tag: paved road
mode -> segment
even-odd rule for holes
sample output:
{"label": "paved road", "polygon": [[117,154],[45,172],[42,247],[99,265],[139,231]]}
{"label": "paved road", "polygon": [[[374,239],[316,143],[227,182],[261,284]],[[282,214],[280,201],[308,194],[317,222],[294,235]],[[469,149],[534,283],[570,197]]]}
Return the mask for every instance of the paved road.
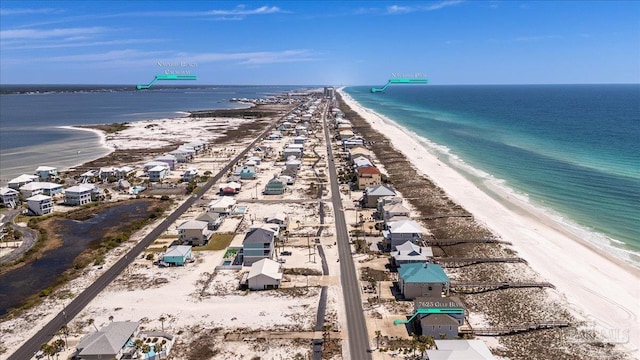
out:
{"label": "paved road", "polygon": [[345,304],[350,355],[352,360],[371,359],[370,348],[365,320],[363,312],[362,301],[356,272],[351,252],[347,228],[338,183],[337,173],[331,147],[331,141],[328,130],[328,125],[326,121],[326,108],[323,117],[324,129],[328,152],[330,181],[331,185],[332,202],[334,210],[337,241],[340,263],[340,271],[341,283]]}
{"label": "paved road", "polygon": [[[25,342],[19,349],[10,356],[7,360],[19,360],[30,359],[39,349],[41,345],[53,338],[62,325],[67,323],[79,313],[111,282],[147,247],[160,235],[168,229],[171,225],[218,181],[227,173],[229,169],[249,151],[265,136],[275,128],[276,120],[265,131],[244,150],[232,160],[223,168],[206,184],[201,189],[197,194],[190,197],[175,211],[171,214],[129,251],[124,257],[119,260],[68,305],[30,339]],[[287,112],[281,119],[291,112]]]}
{"label": "paved road", "polygon": [[32,247],[37,242],[38,233],[32,229],[25,227],[19,226],[14,223],[14,219],[21,211],[21,209],[13,209],[6,212],[4,217],[3,222],[8,224],[12,224],[12,228],[18,230],[22,235],[22,243],[19,248],[14,250],[6,255],[0,258],[0,264],[8,263],[17,259],[21,256]]}

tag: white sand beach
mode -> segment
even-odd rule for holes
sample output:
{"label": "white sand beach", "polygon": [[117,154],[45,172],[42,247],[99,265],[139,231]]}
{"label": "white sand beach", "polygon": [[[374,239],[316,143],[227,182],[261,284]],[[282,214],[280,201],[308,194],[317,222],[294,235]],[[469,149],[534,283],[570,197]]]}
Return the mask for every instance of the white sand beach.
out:
{"label": "white sand beach", "polygon": [[537,272],[548,281],[554,284],[565,299],[569,308],[578,318],[587,321],[587,326],[612,342],[620,344],[637,356],[640,345],[640,271],[632,266],[601,251],[571,232],[561,224],[530,204],[509,194],[506,190],[490,184],[485,184],[502,199],[498,200],[490,196],[461,174],[440,160],[437,154],[419,141],[417,137],[385,117],[361,106],[347,94],[339,90],[346,103],[357,112],[375,129],[389,138],[392,144],[406,156],[418,170],[426,175],[446,192],[451,199],[465,208],[502,239],[513,243],[513,248]]}

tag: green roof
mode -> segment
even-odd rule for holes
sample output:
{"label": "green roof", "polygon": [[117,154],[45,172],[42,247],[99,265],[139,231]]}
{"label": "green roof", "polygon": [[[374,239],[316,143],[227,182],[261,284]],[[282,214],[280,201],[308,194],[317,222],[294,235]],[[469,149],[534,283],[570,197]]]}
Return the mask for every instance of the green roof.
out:
{"label": "green roof", "polygon": [[440,265],[428,263],[409,263],[407,264],[402,264],[398,270],[399,276],[406,283],[445,283],[449,282],[449,278],[444,272]]}

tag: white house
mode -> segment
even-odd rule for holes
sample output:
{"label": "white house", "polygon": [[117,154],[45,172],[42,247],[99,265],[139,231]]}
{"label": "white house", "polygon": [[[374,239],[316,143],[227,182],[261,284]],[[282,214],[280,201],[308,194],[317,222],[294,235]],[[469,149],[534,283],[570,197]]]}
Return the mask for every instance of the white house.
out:
{"label": "white house", "polygon": [[421,226],[414,221],[410,220],[402,220],[388,223],[387,225],[388,229],[383,231],[384,240],[383,241],[386,245],[388,249],[395,250],[397,246],[409,241],[415,244],[421,237],[421,236],[425,231]]}
{"label": "white house", "polygon": [[185,182],[188,182],[198,176],[198,169],[196,168],[189,168],[185,170],[182,176],[182,180]]}
{"label": "white house", "polygon": [[206,244],[211,237],[212,233],[208,228],[208,224],[206,221],[192,220],[188,220],[190,221],[183,222],[178,228],[179,239],[183,244],[187,244],[196,246],[200,246]]}
{"label": "white house", "polygon": [[74,206],[86,204],[92,202],[92,193],[96,187],[92,185],[83,184],[78,185],[67,188],[64,192],[65,200],[65,204]]}
{"label": "white house", "polygon": [[41,181],[45,181],[50,180],[56,178],[58,174],[57,172],[57,168],[48,166],[39,166],[35,171],[37,176],[38,176]]}
{"label": "white house", "polygon": [[208,211],[213,213],[224,214],[228,214],[232,213],[236,205],[236,199],[230,196],[223,196],[219,198],[212,200],[208,205]]}
{"label": "white house", "polygon": [[63,192],[63,186],[60,184],[48,182],[40,182],[38,183],[41,189],[43,194],[51,196]]}
{"label": "white house", "polygon": [[270,259],[266,258],[255,262],[251,266],[251,268],[247,279],[248,281],[248,286],[250,290],[261,290],[278,288],[282,279],[283,274],[279,263]]}
{"label": "white house", "polygon": [[402,265],[402,264],[418,262],[421,263],[427,262],[431,260],[433,256],[432,247],[422,247],[411,242],[412,241],[407,241],[404,243],[396,246],[396,251],[391,252],[391,260],[393,265],[398,266]]}
{"label": "white house", "polygon": [[26,201],[28,205],[28,209],[34,214],[39,216],[40,215],[45,215],[51,213],[53,209],[53,202],[51,197],[46,195],[39,194],[28,198],[27,197]]}
{"label": "white house", "polygon": [[495,358],[484,342],[481,340],[462,340],[460,339],[444,340],[439,339],[434,341],[436,349],[426,350],[427,358],[431,360],[443,360],[448,359],[455,360],[459,359],[470,360],[494,360]]}
{"label": "white house", "polygon": [[35,175],[22,174],[22,175],[10,180],[7,185],[10,188],[17,190],[24,185],[29,184],[27,183],[35,182],[39,181],[39,177]]}
{"label": "white house", "polygon": [[195,154],[195,150],[191,148],[180,147],[175,150],[169,152],[169,154],[174,156],[177,160],[177,162],[181,163],[190,162],[193,158]]}
{"label": "white house", "polygon": [[175,166],[178,162],[178,161],[177,157],[171,154],[165,154],[155,158],[154,161],[166,163],[169,167],[170,170],[174,170]]}
{"label": "white house", "polygon": [[151,169],[158,166],[161,166],[166,168],[167,172],[170,171],[169,165],[167,163],[158,161],[152,161],[145,163],[143,166],[144,172],[148,172]]}
{"label": "white house", "polygon": [[22,194],[23,198],[31,197],[43,193],[43,190],[41,186],[40,187],[40,182],[31,182],[24,185],[19,188],[21,194]]}
{"label": "white house", "polygon": [[149,169],[148,171],[149,181],[153,182],[157,182],[163,180],[166,176],[168,171],[167,167],[161,166],[160,165]]}
{"label": "white house", "polygon": [[8,208],[12,208],[16,206],[18,204],[19,198],[19,191],[12,189],[8,187],[4,187],[0,188],[0,200],[4,206]]}

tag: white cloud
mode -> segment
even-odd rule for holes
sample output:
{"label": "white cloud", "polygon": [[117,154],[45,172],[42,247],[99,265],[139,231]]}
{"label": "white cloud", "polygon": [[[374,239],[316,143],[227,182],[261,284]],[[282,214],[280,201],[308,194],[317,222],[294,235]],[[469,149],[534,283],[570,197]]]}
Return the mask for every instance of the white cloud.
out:
{"label": "white cloud", "polygon": [[311,50],[301,50],[270,51],[254,52],[224,53],[212,53],[194,54],[190,55],[185,53],[178,54],[178,57],[187,59],[192,62],[199,63],[203,63],[225,61],[236,61],[241,64],[254,65],[289,62],[295,62],[312,61],[317,60]]}
{"label": "white cloud", "polygon": [[413,12],[434,11],[459,4],[464,2],[466,0],[445,0],[430,5],[422,6],[404,6],[392,5],[387,7],[387,14],[404,14]]}
{"label": "white cloud", "polygon": [[0,39],[4,40],[21,39],[37,39],[56,38],[68,36],[85,36],[88,34],[95,34],[107,31],[107,29],[102,27],[84,27],[82,28],[69,28],[47,29],[43,30],[37,29],[22,29],[0,30]]}
{"label": "white cloud", "polygon": [[72,48],[100,46],[123,45],[146,43],[155,43],[168,41],[164,39],[128,39],[116,40],[94,41],[82,41],[85,40],[92,40],[87,37],[78,36],[69,38],[62,39],[57,43],[53,43],[50,41],[39,43],[25,44],[24,41],[6,41],[1,44],[2,50],[15,50],[38,49]]}
{"label": "white cloud", "polygon": [[21,15],[42,14],[59,13],[63,11],[50,8],[0,8],[0,16],[15,15]]}
{"label": "white cloud", "polygon": [[541,36],[526,36],[518,37],[514,40],[520,42],[529,42],[545,40],[552,39],[558,39],[562,38],[562,36],[556,35],[543,35]]}

